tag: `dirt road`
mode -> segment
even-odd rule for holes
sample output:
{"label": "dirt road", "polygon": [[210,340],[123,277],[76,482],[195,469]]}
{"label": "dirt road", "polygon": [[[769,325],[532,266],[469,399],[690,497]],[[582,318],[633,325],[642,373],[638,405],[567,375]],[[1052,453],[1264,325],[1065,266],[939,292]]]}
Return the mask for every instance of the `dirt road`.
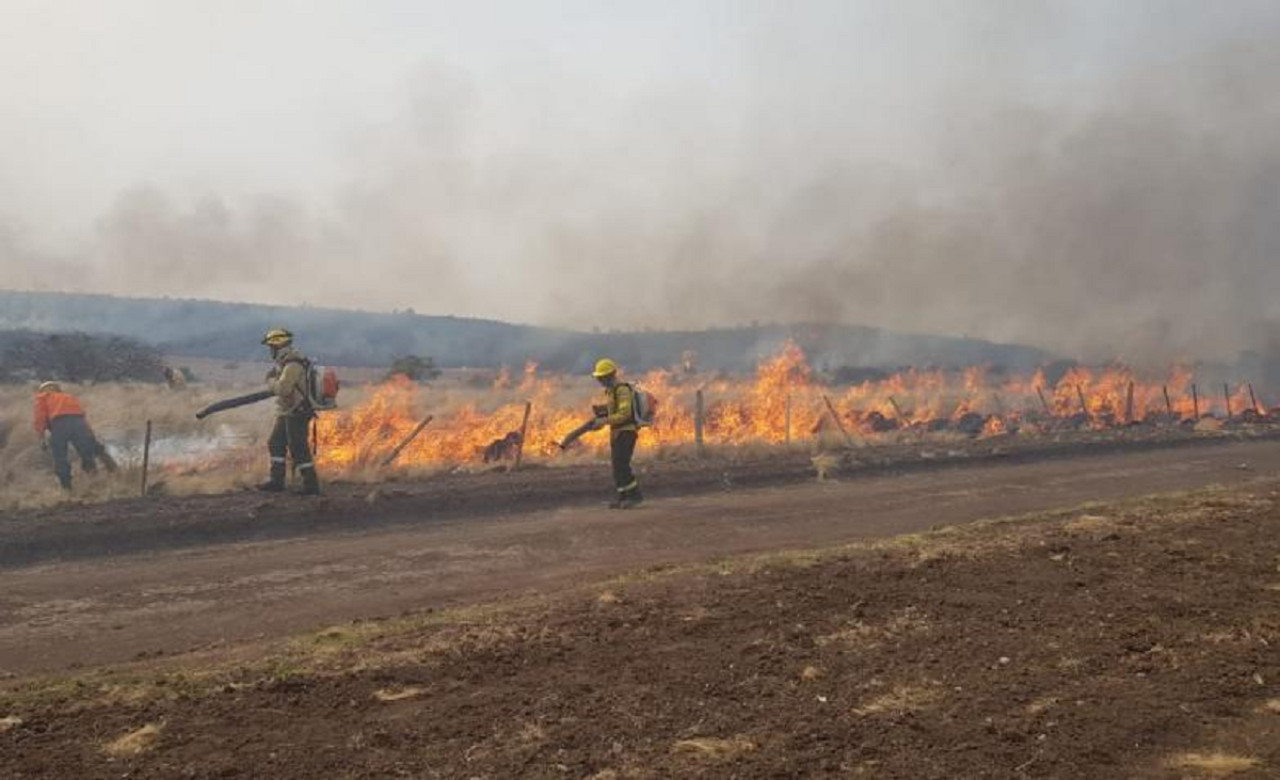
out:
{"label": "dirt road", "polygon": [[230,544],[0,570],[0,673],[19,674],[169,654],[279,636],[345,621],[557,588],[641,567],[667,565],[764,550],[831,545],[860,538],[914,531],[937,525],[1218,483],[1232,483],[1280,470],[1280,447],[1270,441],[1001,465],[984,464],[932,472],[863,477],[841,482],[722,493],[654,501],[639,510],[621,513],[579,508],[491,516],[408,527],[381,528],[306,538]]}

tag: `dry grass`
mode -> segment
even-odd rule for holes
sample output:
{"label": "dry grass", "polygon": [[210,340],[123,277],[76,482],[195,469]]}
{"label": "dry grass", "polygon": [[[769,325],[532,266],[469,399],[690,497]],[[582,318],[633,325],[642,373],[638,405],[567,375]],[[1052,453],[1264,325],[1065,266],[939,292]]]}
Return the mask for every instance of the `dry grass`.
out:
{"label": "dry grass", "polygon": [[422,695],[426,693],[425,689],[418,687],[405,687],[407,688],[389,689],[381,689],[374,692],[373,697],[378,701],[384,703],[391,703],[409,700],[421,697]]}
{"label": "dry grass", "polygon": [[832,481],[830,475],[838,471],[842,459],[838,456],[830,454],[822,454],[811,457],[811,462],[815,469],[817,481],[821,482]]}
{"label": "dry grass", "polygon": [[538,744],[544,742],[548,739],[548,735],[546,731],[540,724],[530,722],[524,724],[521,728],[518,735],[521,742],[525,744]]}
{"label": "dry grass", "polygon": [[1264,703],[1259,708],[1259,713],[1280,714],[1280,699],[1271,699]]}
{"label": "dry grass", "polygon": [[[99,501],[136,495],[139,483],[142,443],[147,420],[153,423],[152,484],[163,483],[163,491],[178,494],[220,492],[245,484],[262,458],[258,457],[270,422],[271,409],[263,405],[234,410],[204,423],[194,420],[194,412],[209,402],[243,390],[201,385],[176,393],[163,386],[134,383],[115,383],[86,386],[66,385],[66,390],[81,398],[91,425],[122,467],[116,474],[81,474],[77,458],[72,457],[74,492],[69,498],[57,485],[49,454],[43,451],[32,425],[33,388],[24,386],[0,386],[0,431],[8,430],[8,436],[0,435],[0,510],[46,507],[66,501]],[[197,468],[207,461],[211,468]]]}
{"label": "dry grass", "polygon": [[915,635],[928,631],[930,627],[927,617],[914,607],[909,607],[891,615],[887,620],[878,624],[855,621],[839,631],[815,639],[818,645],[840,644],[860,648],[868,648],[877,646],[904,636]]}
{"label": "dry grass", "polygon": [[934,690],[918,686],[898,685],[888,692],[871,698],[851,711],[856,715],[864,717],[883,716],[899,717],[932,705],[938,701],[940,695]]}
{"label": "dry grass", "polygon": [[1084,533],[1108,533],[1113,531],[1119,526],[1114,518],[1093,514],[1086,513],[1066,523],[1063,529],[1069,532]]}
{"label": "dry grass", "polygon": [[163,726],[156,724],[148,724],[117,739],[103,746],[102,750],[109,756],[116,758],[127,758],[137,756],[154,749],[159,742]]}
{"label": "dry grass", "polygon": [[0,719],[0,735],[11,730],[22,726],[24,722],[22,718],[15,716],[7,716]]}
{"label": "dry grass", "polygon": [[1047,696],[1036,700],[1027,705],[1025,709],[1026,714],[1034,716],[1041,714],[1057,706],[1060,701],[1059,697]]}
{"label": "dry grass", "polygon": [[680,740],[674,743],[672,748],[673,752],[692,756],[699,759],[718,762],[731,760],[740,756],[757,750],[758,746],[755,741],[743,735],[738,735],[727,739],[711,738],[695,738]]}
{"label": "dry grass", "polygon": [[1212,777],[1223,777],[1247,771],[1256,768],[1260,763],[1258,759],[1252,757],[1236,756],[1220,753],[1204,753],[1188,752],[1171,757],[1166,763],[1169,768],[1192,772]]}

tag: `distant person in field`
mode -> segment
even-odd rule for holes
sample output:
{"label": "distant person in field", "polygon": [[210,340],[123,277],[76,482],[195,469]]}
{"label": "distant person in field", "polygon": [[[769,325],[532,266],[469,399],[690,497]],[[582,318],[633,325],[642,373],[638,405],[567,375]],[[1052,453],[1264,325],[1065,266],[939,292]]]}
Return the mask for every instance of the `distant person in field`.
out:
{"label": "distant person in field", "polygon": [[293,346],[293,334],[286,329],[272,329],[265,334],[262,344],[268,347],[275,365],[266,377],[268,388],[276,395],[277,411],[275,423],[268,441],[270,460],[270,475],[268,481],[259,485],[259,489],[268,492],[284,492],[287,467],[287,455],[291,455],[303,482],[302,495],[319,495],[320,489],[309,441],[310,424],[315,415],[307,388],[309,365],[305,356]]}
{"label": "distant person in field", "polygon": [[186,387],[186,380],[185,376],[181,370],[176,370],[166,366],[163,370],[163,375],[167,386],[174,391],[183,391]]}
{"label": "distant person in field", "polygon": [[605,389],[606,403],[594,419],[592,429],[610,428],[610,446],[613,478],[616,491],[615,500],[609,505],[613,508],[623,509],[639,505],[643,499],[637,479],[632,468],[632,460],[638,440],[638,426],[635,414],[635,392],[631,385],[619,381],[617,363],[608,359],[600,359],[592,374]]}
{"label": "distant person in field", "polygon": [[69,459],[69,446],[75,448],[85,473],[96,472],[98,456],[104,452],[87,421],[83,406],[76,397],[64,392],[58,382],[42,382],[37,391],[34,404],[34,427],[41,440],[42,447],[52,452],[55,473],[63,489],[68,490],[72,489],[71,463]]}

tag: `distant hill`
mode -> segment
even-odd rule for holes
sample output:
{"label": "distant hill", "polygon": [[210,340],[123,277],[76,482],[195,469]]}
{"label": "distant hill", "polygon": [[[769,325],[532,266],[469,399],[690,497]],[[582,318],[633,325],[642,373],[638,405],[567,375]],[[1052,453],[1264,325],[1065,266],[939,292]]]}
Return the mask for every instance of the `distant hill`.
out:
{"label": "distant hill", "polygon": [[328,362],[345,365],[387,366],[395,356],[410,354],[432,356],[440,367],[520,365],[530,359],[551,370],[584,371],[598,355],[608,355],[635,370],[675,365],[686,350],[696,351],[701,368],[728,371],[751,370],[760,358],[774,353],[788,338],[797,341],[817,366],[882,368],[909,365],[959,366],[966,365],[1033,366],[1053,359],[1043,351],[1027,346],[998,344],[972,339],[905,334],[867,327],[840,325],[769,325],[690,332],[587,333],[447,316],[370,312],[172,299],[139,299],[97,295],[0,291],[0,327],[51,333],[73,331],[136,338],[157,346],[169,354],[230,360],[249,360],[263,356],[259,340],[266,328],[282,326],[293,329],[303,350]]}
{"label": "distant hill", "polygon": [[123,381],[161,382],[164,376],[164,363],[159,350],[152,345],[117,335],[90,335],[82,333],[58,334],[36,333],[24,330],[0,330],[0,383],[21,381],[58,380],[77,382]]}

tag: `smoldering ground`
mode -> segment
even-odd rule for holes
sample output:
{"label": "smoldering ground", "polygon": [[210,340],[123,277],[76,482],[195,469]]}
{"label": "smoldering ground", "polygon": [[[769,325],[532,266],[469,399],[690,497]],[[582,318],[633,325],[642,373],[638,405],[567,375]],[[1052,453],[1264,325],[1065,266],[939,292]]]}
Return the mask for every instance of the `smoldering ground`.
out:
{"label": "smoldering ground", "polygon": [[[419,67],[403,80],[398,114],[333,135],[332,156],[343,161],[339,185],[320,194],[267,187],[260,196],[181,186],[140,169],[82,236],[55,252],[42,244],[39,227],[11,218],[0,236],[7,286],[415,309],[580,327],[692,327],[753,321],[828,320],[1030,343],[1076,357],[1144,362],[1232,358],[1238,349],[1270,349],[1280,318],[1271,293],[1279,282],[1280,92],[1280,6],[1245,1],[1225,7],[1175,0],[1128,7],[1105,3],[884,4],[751,4],[718,26],[711,12],[661,11],[668,19],[596,24],[597,45],[565,43],[582,32],[567,15],[561,32],[492,62],[421,52]],[[598,49],[614,41],[629,44],[631,71]]]}

